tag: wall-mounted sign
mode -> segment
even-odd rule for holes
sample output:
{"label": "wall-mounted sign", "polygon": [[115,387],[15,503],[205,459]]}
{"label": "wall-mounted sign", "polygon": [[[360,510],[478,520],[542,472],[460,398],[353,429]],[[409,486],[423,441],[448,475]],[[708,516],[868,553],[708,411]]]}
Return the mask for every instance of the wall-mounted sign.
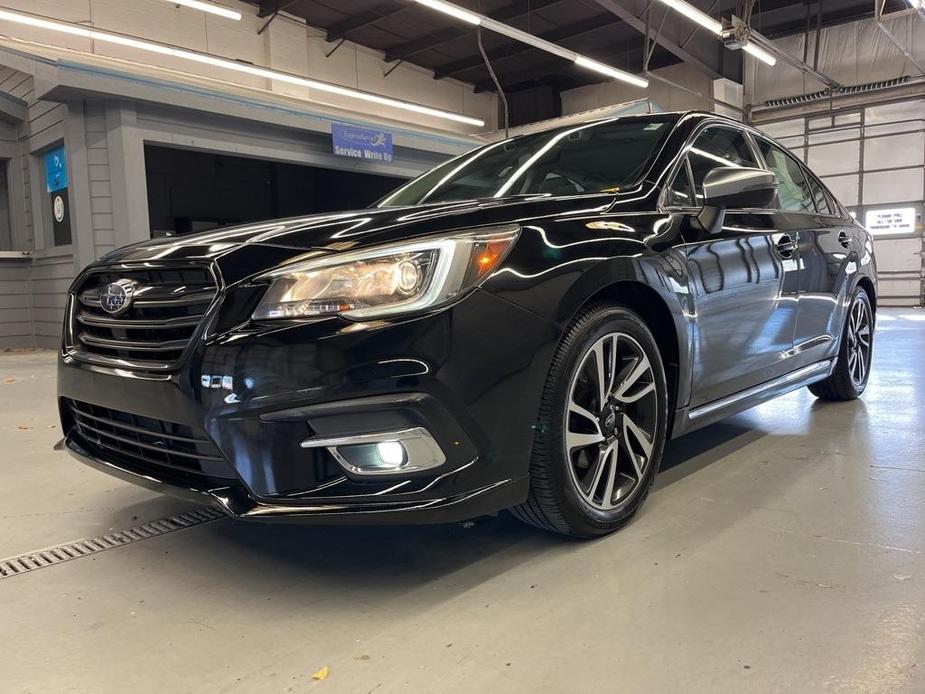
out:
{"label": "wall-mounted sign", "polygon": [[873,235],[893,235],[914,234],[916,230],[916,209],[912,207],[875,210],[867,211],[865,217],[865,228]]}
{"label": "wall-mounted sign", "polygon": [[68,204],[68,179],[66,153],[62,145],[43,154],[46,183],[46,189],[49,195],[48,204],[50,205],[54,246],[66,245],[71,243],[71,234]]}
{"label": "wall-mounted sign", "polygon": [[393,162],[392,134],[384,130],[376,130],[338,123],[332,123],[332,137],[333,151],[336,155],[372,161],[387,162]]}
{"label": "wall-mounted sign", "polygon": [[67,188],[68,184],[67,166],[64,146],[61,146],[47,152],[44,156],[47,192],[51,193]]}

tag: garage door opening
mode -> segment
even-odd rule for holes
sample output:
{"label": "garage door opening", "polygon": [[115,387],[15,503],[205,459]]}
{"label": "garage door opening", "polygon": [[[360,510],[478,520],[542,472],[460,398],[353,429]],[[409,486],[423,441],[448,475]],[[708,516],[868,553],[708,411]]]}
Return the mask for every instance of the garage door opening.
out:
{"label": "garage door opening", "polygon": [[396,188],[402,182],[401,178],[177,149],[149,145],[144,148],[151,236],[178,235],[236,224],[315,213],[364,208]]}

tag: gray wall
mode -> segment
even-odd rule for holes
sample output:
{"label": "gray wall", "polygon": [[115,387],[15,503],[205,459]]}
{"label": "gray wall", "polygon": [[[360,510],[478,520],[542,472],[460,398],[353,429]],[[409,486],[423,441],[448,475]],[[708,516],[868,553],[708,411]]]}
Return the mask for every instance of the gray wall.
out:
{"label": "gray wall", "polygon": [[[0,159],[9,160],[10,240],[0,251],[29,251],[29,258],[0,257],[0,348],[36,346],[50,348],[58,347],[67,289],[79,270],[112,249],[150,238],[145,162],[146,144],[247,157],[282,163],[300,164],[408,177],[419,173],[448,157],[446,141],[433,137],[435,152],[396,144],[396,161],[390,165],[349,160],[332,155],[329,134],[270,123],[271,112],[247,119],[177,107],[69,92],[60,102],[36,99],[35,79],[24,72],[0,66]],[[65,246],[51,246],[51,225],[41,154],[63,140],[67,152],[72,243]],[[421,141],[430,146],[426,134]]]}

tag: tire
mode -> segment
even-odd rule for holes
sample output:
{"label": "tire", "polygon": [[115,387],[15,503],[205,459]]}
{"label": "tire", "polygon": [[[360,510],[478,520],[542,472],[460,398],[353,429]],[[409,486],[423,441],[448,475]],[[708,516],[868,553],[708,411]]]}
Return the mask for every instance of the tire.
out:
{"label": "tire", "polygon": [[[857,287],[854,292],[845,321],[835,369],[831,375],[823,380],[808,386],[811,393],[822,400],[837,401],[845,401],[857,399],[865,390],[869,379],[872,356],[875,321],[869,296],[863,287]],[[866,338],[862,335],[866,328]]]}
{"label": "tire", "polygon": [[[526,502],[510,510],[517,518],[536,527],[578,538],[593,538],[608,534],[626,525],[644,503],[659,466],[666,437],[668,417],[668,397],[664,368],[656,340],[642,319],[629,309],[610,304],[596,304],[583,309],[566,331],[555,354],[542,395],[530,466],[530,491]],[[584,436],[595,443],[584,445]]]}

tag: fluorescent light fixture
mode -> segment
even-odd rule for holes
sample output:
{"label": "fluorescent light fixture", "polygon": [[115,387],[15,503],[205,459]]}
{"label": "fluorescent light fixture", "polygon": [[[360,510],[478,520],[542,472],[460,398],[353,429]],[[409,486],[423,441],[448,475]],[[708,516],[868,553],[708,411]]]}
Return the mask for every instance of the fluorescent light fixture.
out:
{"label": "fluorescent light fixture", "polygon": [[237,21],[242,20],[242,13],[223,7],[210,2],[205,2],[201,0],[166,0],[173,4],[180,5],[195,9],[220,16]]}
{"label": "fluorescent light fixture", "polygon": [[747,42],[742,47],[742,49],[755,57],[770,66],[774,66],[777,61],[773,55],[764,49],[751,42]]}
{"label": "fluorescent light fixture", "polygon": [[459,19],[473,25],[482,27],[573,62],[580,66],[645,89],[648,85],[648,81],[632,74],[586,57],[556,44],[493,19],[470,11],[443,0],[415,0],[415,2]]}
{"label": "fluorescent light fixture", "polygon": [[64,24],[34,16],[4,10],[0,10],[0,19],[35,27],[57,31],[64,33],[90,38],[91,32],[89,29],[74,25]]}
{"label": "fluorescent light fixture", "polygon": [[591,59],[581,55],[577,55],[574,60],[575,64],[582,67],[629,83],[642,88],[646,88],[649,85],[647,80]]}
{"label": "fluorescent light fixture", "polygon": [[481,20],[483,27],[539,49],[558,56],[568,60],[574,61],[577,55],[575,51],[569,50],[551,42],[492,19],[486,17]]}
{"label": "fluorescent light fixture", "polygon": [[482,127],[486,124],[481,119],[350,88],[332,84],[212,55],[176,48],[171,46],[104,31],[100,31],[23,13],[0,10],[0,19],[15,23],[125,46],[148,52],[171,56],[180,59],[210,65],[219,68],[302,86],[319,91],[446,120]]}
{"label": "fluorescent light fixture", "polygon": [[442,0],[414,0],[422,5],[477,26],[482,24],[483,19],[480,15],[468,11],[462,8]]}
{"label": "fluorescent light fixture", "polygon": [[674,10],[717,35],[721,35],[722,31],[722,24],[695,7],[691,5],[683,0],[659,0],[664,4]]}

